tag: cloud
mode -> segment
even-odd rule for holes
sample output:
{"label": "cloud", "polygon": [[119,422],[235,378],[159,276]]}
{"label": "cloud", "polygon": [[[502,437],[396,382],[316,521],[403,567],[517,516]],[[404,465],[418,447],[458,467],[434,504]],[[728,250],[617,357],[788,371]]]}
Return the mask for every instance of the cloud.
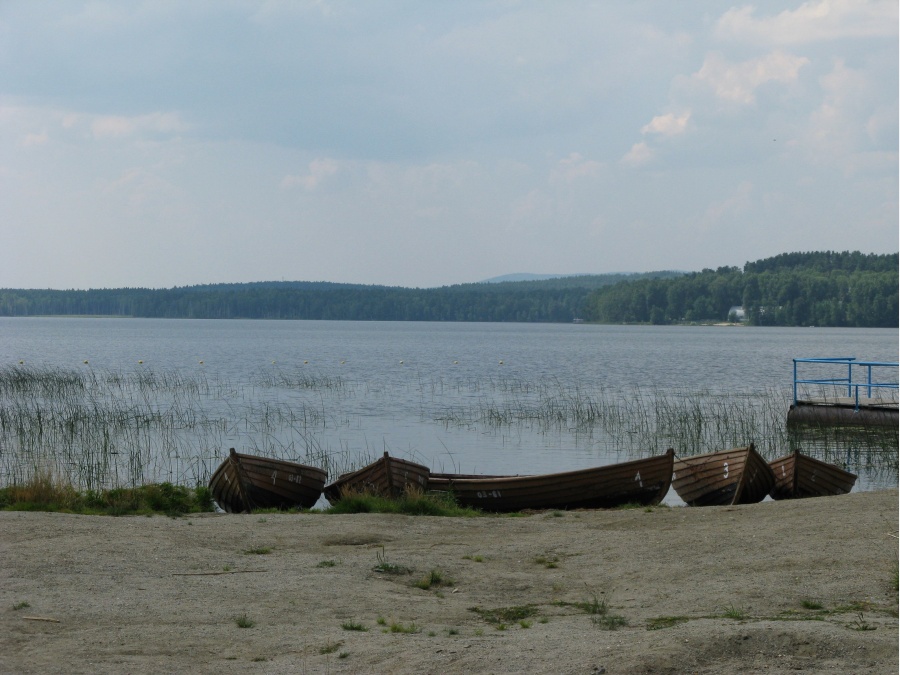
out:
{"label": "cloud", "polygon": [[738,63],[729,62],[719,53],[710,53],[706,58],[700,70],[693,75],[694,79],[711,87],[718,98],[741,104],[752,104],[755,100],[755,92],[761,86],[771,82],[789,84],[797,80],[800,69],[811,62],[807,58],[793,55],[781,50],[776,50],[764,56]]}
{"label": "cloud", "polygon": [[654,155],[653,151],[649,147],[646,143],[642,141],[633,145],[629,152],[620,160],[625,164],[634,167],[639,167],[651,161]]}
{"label": "cloud", "polygon": [[301,187],[308,191],[312,191],[319,187],[324,180],[336,174],[339,168],[339,164],[336,160],[328,158],[317,158],[310,162],[308,166],[309,172],[303,175],[285,175],[280,184],[282,188],[289,189],[295,187]]}
{"label": "cloud", "polygon": [[681,134],[686,130],[687,123],[691,115],[690,110],[679,116],[671,113],[654,117],[651,121],[640,130],[644,134],[657,134],[665,136],[673,136]]}
{"label": "cloud", "polygon": [[756,8],[750,5],[728,10],[717,22],[714,31],[714,36],[721,41],[735,41],[773,45],[792,45],[845,38],[862,38],[895,37],[897,33],[898,7],[896,0],[817,0],[803,3],[797,10],[785,10],[774,16],[756,18]]}
{"label": "cloud", "polygon": [[98,116],[91,122],[91,129],[95,139],[120,138],[148,133],[155,134],[170,134],[183,132],[189,129],[189,125],[182,121],[177,113],[169,113],[156,112],[148,114],[135,116]]}
{"label": "cloud", "polygon": [[728,218],[733,218],[749,208],[754,187],[750,181],[742,181],[735,189],[732,194],[720,201],[710,204],[701,222],[704,229],[712,229],[721,224]]}
{"label": "cloud", "polygon": [[25,147],[44,145],[49,141],[49,134],[45,131],[39,134],[33,133],[28,133],[22,141],[22,145]]}
{"label": "cloud", "polygon": [[552,172],[552,179],[567,182],[571,182],[584,177],[594,177],[598,176],[603,165],[597,161],[585,159],[581,154],[573,152],[566,158],[558,161]]}

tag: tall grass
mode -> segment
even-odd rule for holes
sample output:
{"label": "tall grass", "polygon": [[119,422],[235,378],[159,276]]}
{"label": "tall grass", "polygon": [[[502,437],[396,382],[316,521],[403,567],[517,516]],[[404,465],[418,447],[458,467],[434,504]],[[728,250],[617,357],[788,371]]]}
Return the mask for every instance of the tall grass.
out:
{"label": "tall grass", "polygon": [[[831,427],[786,428],[785,420],[790,398],[787,391],[729,392],[659,390],[635,388],[613,390],[545,377],[531,379],[497,377],[426,380],[413,374],[376,383],[353,381],[311,370],[268,368],[237,384],[202,370],[191,372],[155,370],[142,366],[131,372],[20,366],[0,367],[0,487],[30,485],[48,475],[77,491],[96,491],[164,483],[185,486],[204,485],[231,446],[245,452],[320,466],[334,476],[387,449],[383,440],[357,449],[339,433],[354,427],[344,404],[352,402],[358,412],[357,432],[369,415],[382,415],[424,425],[435,424],[479,433],[510,430],[519,436],[570,435],[616,453],[641,456],[674,447],[680,456],[754,443],[768,459],[799,449],[827,460],[897,477],[898,452],[897,429],[849,430]],[[338,447],[331,447],[328,440],[337,438]]]}

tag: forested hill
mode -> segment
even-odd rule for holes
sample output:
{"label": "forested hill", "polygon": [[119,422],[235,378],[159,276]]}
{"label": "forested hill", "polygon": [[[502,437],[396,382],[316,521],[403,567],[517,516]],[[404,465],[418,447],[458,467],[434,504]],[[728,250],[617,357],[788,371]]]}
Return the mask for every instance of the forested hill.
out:
{"label": "forested hill", "polygon": [[634,274],[585,275],[534,281],[466,284],[426,289],[317,282],[265,282],[203,285],[165,289],[24,290],[0,289],[0,316],[88,315],[171,318],[240,318],[263,319],[456,321],[539,322],[571,322],[582,315],[590,291],[628,280],[676,277],[676,271]]}
{"label": "forested hill", "polygon": [[891,327],[898,326],[898,254],[883,255],[828,251],[785,254],[745,264],[744,268],[726,267],[689,274],[666,280],[639,280],[623,283],[591,293],[587,301],[586,317],[594,321],[610,323],[637,322],[664,324],[728,318],[732,307],[743,307],[747,322],[753,325]]}
{"label": "forested hill", "polygon": [[749,323],[757,325],[795,325],[897,327],[898,318],[898,254],[881,255],[831,251],[785,254],[745,264],[744,268],[726,267],[692,273],[666,272],[574,276],[540,280],[466,284],[425,289],[318,282],[267,282],[203,285],[165,289],[132,288],[77,290],[0,289],[0,316],[89,315],[172,318],[206,318],[541,322],[570,322],[576,319],[608,323],[653,323],[718,322],[728,320],[731,308],[743,306]]}

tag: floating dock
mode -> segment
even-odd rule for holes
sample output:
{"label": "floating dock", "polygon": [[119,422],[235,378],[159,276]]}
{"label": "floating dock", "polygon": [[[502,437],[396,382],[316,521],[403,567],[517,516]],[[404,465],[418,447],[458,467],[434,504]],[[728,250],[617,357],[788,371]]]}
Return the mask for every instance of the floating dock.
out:
{"label": "floating dock", "polygon": [[[866,426],[898,426],[898,362],[859,361],[854,357],[793,359],[794,367],[793,402],[790,406],[787,417],[787,424]],[[802,367],[805,374],[801,377],[799,372]]]}

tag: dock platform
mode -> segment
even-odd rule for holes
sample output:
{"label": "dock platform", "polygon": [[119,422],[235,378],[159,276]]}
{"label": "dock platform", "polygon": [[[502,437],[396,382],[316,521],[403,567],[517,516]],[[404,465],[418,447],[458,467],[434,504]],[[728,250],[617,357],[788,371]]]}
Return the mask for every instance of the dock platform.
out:
{"label": "dock platform", "polygon": [[[790,406],[787,417],[788,424],[814,424],[860,426],[898,426],[898,362],[859,361],[852,357],[794,359],[793,402]],[[802,377],[798,375],[801,365],[807,373]]]}

